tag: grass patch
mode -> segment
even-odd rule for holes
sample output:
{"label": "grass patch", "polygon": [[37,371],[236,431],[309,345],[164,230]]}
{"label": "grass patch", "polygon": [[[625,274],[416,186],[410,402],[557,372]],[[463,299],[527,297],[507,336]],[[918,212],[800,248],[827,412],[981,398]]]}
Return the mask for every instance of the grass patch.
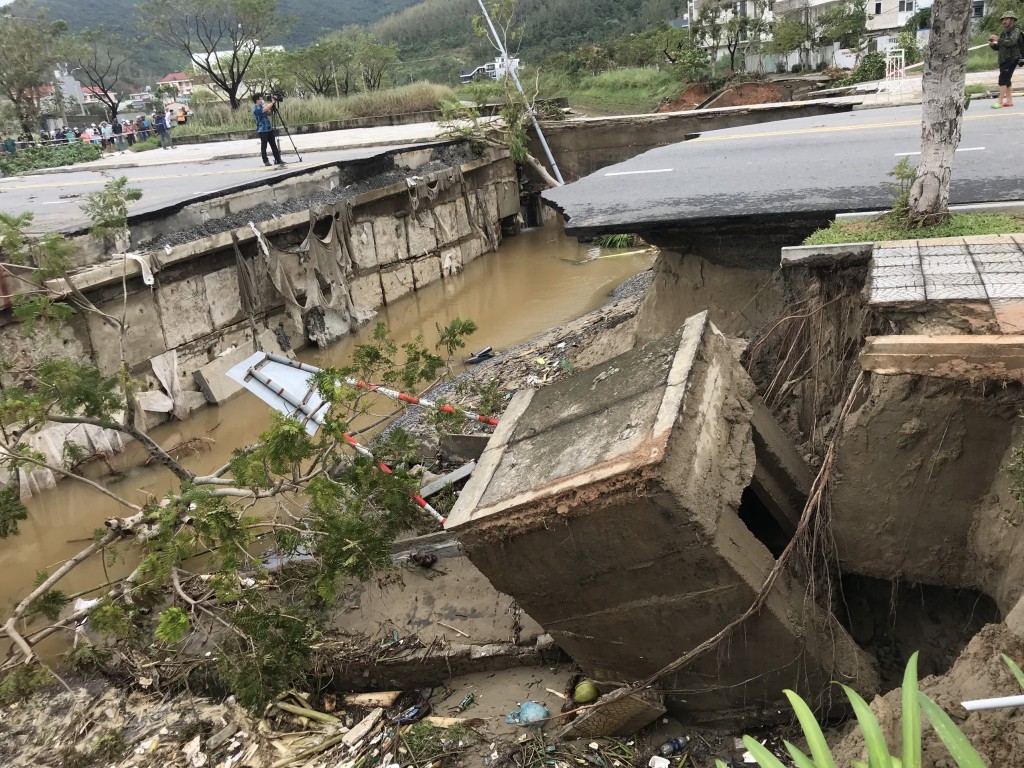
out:
{"label": "grass patch", "polygon": [[[966,62],[966,72],[980,72],[998,70],[998,56],[997,52],[987,47],[971,51],[968,51]],[[988,35],[977,35],[970,40],[969,46],[973,46],[987,43]]]}
{"label": "grass patch", "polygon": [[131,152],[142,152],[158,148],[160,146],[159,139],[156,137],[152,136],[143,141],[137,141],[127,150]]}
{"label": "grass patch", "polygon": [[1024,215],[971,213],[953,215],[949,221],[934,227],[912,228],[894,220],[887,214],[875,218],[850,221],[834,221],[828,228],[817,230],[804,240],[803,245],[825,245],[854,242],[873,242],[910,239],[924,239],[946,237],[965,237],[990,234],[1004,234],[1024,232]]}
{"label": "grass patch", "polygon": [[622,68],[605,72],[598,75],[583,78],[578,86],[567,93],[571,106],[586,112],[601,114],[637,114],[653,112],[663,100],[677,97],[683,85],[672,73],[649,68]]}
{"label": "grass patch", "polygon": [[0,151],[0,173],[7,175],[17,175],[24,172],[46,168],[65,166],[95,160],[101,157],[102,152],[99,146],[89,143],[76,142],[69,144],[62,144],[34,147],[19,150],[12,156]]}
{"label": "grass patch", "polygon": [[[404,114],[439,109],[442,102],[456,100],[455,94],[449,87],[432,83],[418,82],[406,86],[357,94],[343,98],[328,97],[288,98],[280,107],[280,113],[289,127],[355,118]],[[178,125],[172,129],[172,137],[198,136],[240,131],[255,132],[255,124],[251,110],[252,104],[244,104],[234,112],[226,104],[201,104],[196,106],[196,114],[184,125]]]}

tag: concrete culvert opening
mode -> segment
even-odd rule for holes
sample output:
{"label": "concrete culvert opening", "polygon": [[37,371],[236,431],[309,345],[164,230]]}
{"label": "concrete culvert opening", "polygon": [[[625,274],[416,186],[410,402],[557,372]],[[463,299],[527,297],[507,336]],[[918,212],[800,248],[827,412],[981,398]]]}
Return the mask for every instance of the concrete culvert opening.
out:
{"label": "concrete culvert opening", "polygon": [[844,575],[841,579],[842,592],[835,614],[860,646],[877,659],[884,690],[899,687],[908,660],[915,651],[919,652],[919,678],[947,672],[973,637],[987,624],[1001,622],[1000,611],[992,599],[979,591],[884,580],[854,575]]}
{"label": "concrete culvert opening", "polygon": [[751,533],[768,549],[775,558],[780,557],[785,548],[789,543],[792,537],[793,531],[784,529],[772,514],[769,509],[752,488],[748,486],[742,493],[738,514],[740,519]]}

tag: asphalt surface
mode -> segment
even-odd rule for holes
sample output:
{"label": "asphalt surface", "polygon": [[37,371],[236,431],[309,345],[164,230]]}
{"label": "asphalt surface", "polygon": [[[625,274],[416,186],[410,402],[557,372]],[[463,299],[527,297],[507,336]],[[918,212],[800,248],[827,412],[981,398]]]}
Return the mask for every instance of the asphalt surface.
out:
{"label": "asphalt surface", "polygon": [[[890,171],[904,155],[915,165],[919,158],[921,106],[916,105],[789,120],[706,133],[694,140],[659,148],[565,186],[544,192],[544,198],[565,214],[567,232],[582,234],[665,229],[687,223],[737,221],[756,213],[759,217],[792,214],[826,214],[891,208]],[[1010,109],[992,110],[988,101],[976,101],[966,114],[953,169],[951,204],[1024,200],[1024,147],[1020,139],[1024,123],[1024,103]]]}
{"label": "asphalt surface", "polygon": [[[282,168],[264,166],[259,155],[258,144],[254,140],[252,157],[244,159],[217,159],[168,165],[158,165],[106,171],[94,170],[73,171],[56,175],[36,175],[0,178],[0,211],[11,214],[34,213],[30,232],[61,230],[68,231],[87,226],[89,222],[79,207],[88,194],[101,189],[108,179],[125,175],[132,186],[142,190],[142,198],[129,206],[129,215],[143,214],[202,197],[305,172],[341,161],[363,160],[399,150],[402,146],[371,147],[302,154],[303,163],[298,163],[291,152],[282,151],[289,164]],[[175,149],[151,151],[170,155]]]}

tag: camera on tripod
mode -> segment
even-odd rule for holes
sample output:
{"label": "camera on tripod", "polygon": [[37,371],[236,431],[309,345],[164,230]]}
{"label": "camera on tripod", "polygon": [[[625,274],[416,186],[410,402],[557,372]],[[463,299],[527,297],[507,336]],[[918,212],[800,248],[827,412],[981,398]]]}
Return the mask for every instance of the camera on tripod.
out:
{"label": "camera on tripod", "polygon": [[270,96],[273,101],[277,104],[282,104],[285,100],[285,94],[282,92],[271,92]]}

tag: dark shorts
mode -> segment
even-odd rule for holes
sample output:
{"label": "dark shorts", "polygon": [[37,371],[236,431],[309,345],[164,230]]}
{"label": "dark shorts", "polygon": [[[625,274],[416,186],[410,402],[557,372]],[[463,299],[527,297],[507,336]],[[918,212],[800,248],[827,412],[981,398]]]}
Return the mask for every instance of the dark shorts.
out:
{"label": "dark shorts", "polygon": [[1011,86],[1012,77],[1017,65],[1017,61],[1012,61],[1000,65],[999,70],[999,74],[998,85],[1007,87]]}

